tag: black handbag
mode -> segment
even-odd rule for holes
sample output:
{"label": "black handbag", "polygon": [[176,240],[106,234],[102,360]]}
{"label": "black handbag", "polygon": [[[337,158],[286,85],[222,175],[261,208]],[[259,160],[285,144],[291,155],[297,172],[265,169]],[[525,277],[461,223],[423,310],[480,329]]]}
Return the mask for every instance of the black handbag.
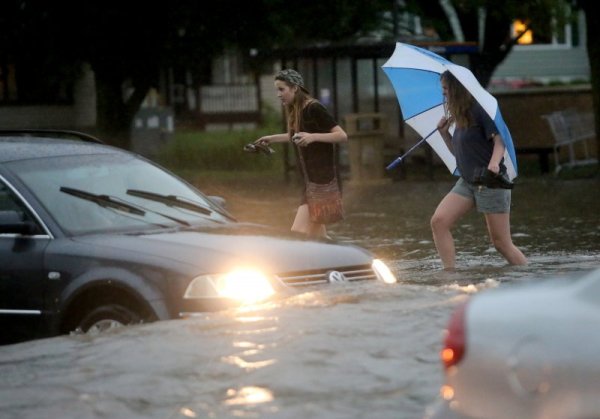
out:
{"label": "black handbag", "polygon": [[497,174],[491,171],[485,167],[479,167],[474,170],[473,184],[478,185],[482,185],[494,189],[502,188],[503,189],[513,189],[514,185],[508,178],[505,174]]}

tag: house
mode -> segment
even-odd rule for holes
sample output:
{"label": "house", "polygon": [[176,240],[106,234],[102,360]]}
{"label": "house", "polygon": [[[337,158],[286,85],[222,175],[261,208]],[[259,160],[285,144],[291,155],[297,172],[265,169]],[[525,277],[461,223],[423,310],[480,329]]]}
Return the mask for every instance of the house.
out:
{"label": "house", "polygon": [[[578,12],[576,21],[567,24],[558,32],[546,37],[538,37],[529,31],[513,49],[504,62],[497,67],[492,78],[490,89],[495,90],[507,89],[539,84],[548,85],[554,84],[589,83],[590,79],[590,69],[586,45],[587,38],[584,12]],[[513,35],[519,31],[520,22],[516,21],[513,25]]]}

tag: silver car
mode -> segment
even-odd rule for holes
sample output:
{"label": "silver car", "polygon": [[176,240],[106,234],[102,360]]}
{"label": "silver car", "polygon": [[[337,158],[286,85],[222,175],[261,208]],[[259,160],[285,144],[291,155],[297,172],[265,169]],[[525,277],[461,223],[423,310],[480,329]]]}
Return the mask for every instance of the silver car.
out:
{"label": "silver car", "polygon": [[486,291],[469,299],[457,308],[450,319],[441,356],[445,371],[445,383],[442,387],[438,404],[425,415],[429,418],[502,418],[587,419],[600,417],[600,269],[573,277],[566,277]]}

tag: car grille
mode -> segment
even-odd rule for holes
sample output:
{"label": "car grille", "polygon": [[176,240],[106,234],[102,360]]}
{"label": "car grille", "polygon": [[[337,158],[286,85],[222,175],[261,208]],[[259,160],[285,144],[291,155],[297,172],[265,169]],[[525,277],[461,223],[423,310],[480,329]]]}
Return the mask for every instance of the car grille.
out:
{"label": "car grille", "polygon": [[294,287],[321,284],[330,282],[329,277],[331,273],[341,282],[349,281],[368,280],[376,280],[377,276],[370,265],[362,265],[358,266],[354,266],[337,268],[333,268],[317,270],[311,270],[278,274],[277,277],[286,285]]}

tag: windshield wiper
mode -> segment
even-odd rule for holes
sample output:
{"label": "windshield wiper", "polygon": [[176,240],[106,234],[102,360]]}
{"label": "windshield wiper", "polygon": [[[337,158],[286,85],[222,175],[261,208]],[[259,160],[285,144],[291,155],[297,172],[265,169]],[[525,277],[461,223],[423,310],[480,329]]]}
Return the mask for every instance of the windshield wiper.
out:
{"label": "windshield wiper", "polygon": [[[116,198],[106,195],[100,195],[77,189],[68,187],[61,187],[60,191],[64,192],[82,199],[88,200],[101,206],[115,209],[132,214],[143,216],[146,216],[146,211],[133,205],[122,201]],[[190,224],[184,220],[179,219],[153,210],[146,210],[148,211],[171,220],[185,226],[190,226]]]}
{"label": "windshield wiper", "polygon": [[73,188],[62,186],[64,187],[60,187],[60,191],[74,196],[83,199],[93,202],[99,205],[99,206],[117,209],[129,213],[144,216],[146,212],[137,207],[119,200],[107,195],[95,194],[85,191]]}
{"label": "windshield wiper", "polygon": [[206,215],[210,215],[213,211],[205,206],[197,203],[192,202],[180,197],[173,195],[163,195],[151,192],[133,189],[129,189],[125,192],[130,195],[151,200],[162,203],[168,206],[177,207],[189,210]]}

